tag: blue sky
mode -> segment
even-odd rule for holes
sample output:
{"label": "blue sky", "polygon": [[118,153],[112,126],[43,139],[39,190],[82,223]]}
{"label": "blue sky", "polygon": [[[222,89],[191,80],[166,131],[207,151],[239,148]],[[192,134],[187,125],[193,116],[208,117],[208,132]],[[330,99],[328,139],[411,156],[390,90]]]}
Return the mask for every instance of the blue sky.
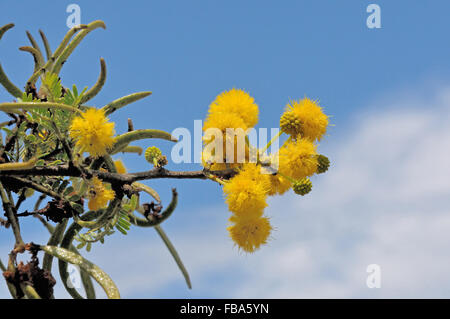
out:
{"label": "blue sky", "polygon": [[[433,230],[449,214],[448,203],[439,191],[449,191],[449,185],[444,180],[436,189],[431,186],[415,195],[392,195],[414,183],[416,177],[435,185],[436,175],[424,174],[422,167],[433,170],[433,160],[421,152],[408,154],[423,139],[423,149],[429,149],[438,138],[443,140],[431,151],[442,155],[439,166],[445,166],[447,140],[443,138],[448,117],[447,89],[450,81],[450,42],[446,40],[450,3],[443,1],[423,2],[399,1],[285,1],[278,3],[267,1],[126,1],[0,1],[0,25],[12,22],[17,25],[5,35],[0,43],[0,61],[5,71],[17,86],[23,86],[33,67],[31,57],[17,48],[27,44],[25,29],[39,39],[38,29],[43,29],[54,50],[66,32],[67,4],[76,3],[81,7],[81,23],[102,19],[108,28],[90,33],[64,66],[61,76],[64,85],[90,86],[97,80],[100,56],[106,60],[109,75],[104,90],[90,103],[99,107],[128,93],[150,90],[153,95],[113,114],[118,133],[126,131],[126,118],[132,118],[136,128],[155,128],[170,131],[178,127],[193,128],[194,119],[204,119],[209,103],[222,91],[233,87],[246,89],[256,100],[260,108],[260,127],[276,127],[282,110],[289,100],[307,96],[319,100],[334,124],[319,148],[332,159],[334,172],[320,176],[310,197],[298,198],[291,194],[273,201],[268,212],[278,224],[278,231],[272,243],[254,255],[243,255],[234,247],[225,232],[227,213],[220,188],[209,181],[151,181],[167,203],[171,187],[176,187],[181,195],[177,213],[163,225],[172,238],[192,275],[194,290],[188,291],[168,254],[152,230],[136,230],[126,237],[118,234],[110,238],[105,246],[96,248],[87,256],[109,272],[123,290],[124,297],[307,297],[450,296],[441,277],[412,287],[396,281],[403,264],[410,264],[410,253],[395,263],[383,243],[384,230],[394,227],[389,234],[405,229],[405,239],[392,246],[403,252],[408,251],[415,239],[422,243],[415,230],[426,226],[422,219],[426,214],[431,234],[444,236],[447,229]],[[378,259],[388,265],[386,287],[376,291],[365,288],[365,266]],[[160,280],[138,278],[119,269],[134,269],[127,251],[139,246],[153,251],[135,250],[146,277],[152,268]],[[366,28],[366,6],[376,2],[381,8],[382,29]],[[46,242],[45,232],[32,220],[24,223],[25,240]],[[141,157],[122,155],[130,172],[149,168]],[[3,228],[0,232],[0,248],[3,261],[11,245],[11,234]],[[365,243],[375,252],[371,257],[361,254],[359,246]],[[438,271],[425,266],[412,272],[412,276]],[[259,284],[265,277],[268,283],[267,290],[274,292],[262,294]],[[198,165],[171,165],[170,169],[196,169]],[[387,212],[395,208],[400,220],[390,221]],[[154,142],[168,154],[171,146],[166,142]],[[398,167],[406,167],[411,160],[411,169],[399,177]],[[406,204],[424,208],[405,218],[411,207]],[[12,99],[0,88],[0,101]],[[285,274],[273,275],[278,267],[287,267]],[[255,264],[266,270],[250,271]],[[6,289],[0,286],[0,296],[6,296]],[[116,247],[122,247],[120,253],[110,254]],[[443,266],[448,261],[440,249]],[[379,184],[381,193],[371,192]],[[139,144],[145,147],[154,141],[146,141]],[[381,153],[387,162],[378,162]],[[428,135],[418,134],[425,127]],[[289,225],[299,223],[298,230]],[[436,215],[429,214],[432,205]]]}

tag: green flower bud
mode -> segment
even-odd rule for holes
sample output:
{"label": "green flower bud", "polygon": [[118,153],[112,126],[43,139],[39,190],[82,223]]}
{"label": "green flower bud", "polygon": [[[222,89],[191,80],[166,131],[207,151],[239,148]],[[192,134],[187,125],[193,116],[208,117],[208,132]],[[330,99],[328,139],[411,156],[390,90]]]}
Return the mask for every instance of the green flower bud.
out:
{"label": "green flower bud", "polygon": [[160,149],[154,146],[150,147],[148,147],[145,152],[145,159],[150,163],[156,166],[157,166],[158,160],[161,157],[162,153]]}
{"label": "green flower bud", "polygon": [[317,173],[319,174],[323,173],[327,171],[330,165],[330,161],[327,156],[322,155],[318,155],[317,158],[318,162]]}
{"label": "green flower bud", "polygon": [[300,132],[301,127],[301,123],[300,122],[292,111],[287,111],[281,116],[280,121],[280,127],[281,131],[290,135],[297,136]]}
{"label": "green flower bud", "polygon": [[298,181],[293,184],[293,189],[296,194],[304,196],[305,195],[309,193],[312,189],[312,185],[311,181],[307,178],[305,178]]}
{"label": "green flower bud", "polygon": [[27,198],[31,197],[34,193],[35,192],[34,189],[28,188],[27,187],[24,193],[25,197]]}

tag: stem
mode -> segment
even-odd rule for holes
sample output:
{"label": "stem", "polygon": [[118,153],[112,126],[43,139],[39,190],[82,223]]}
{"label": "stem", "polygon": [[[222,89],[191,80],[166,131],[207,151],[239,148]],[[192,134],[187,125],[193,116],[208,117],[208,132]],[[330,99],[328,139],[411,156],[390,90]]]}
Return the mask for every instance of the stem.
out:
{"label": "stem", "polygon": [[15,208],[16,212],[18,211],[21,205],[26,199],[25,192],[26,192],[26,188],[22,188],[19,195],[18,199],[15,205]]}
{"label": "stem", "polygon": [[128,126],[128,132],[134,131],[134,126],[131,118],[128,118],[127,122]]}
{"label": "stem", "polygon": [[[14,299],[17,299],[16,295],[16,291],[15,287],[11,284],[7,282],[7,286],[9,291],[11,295]],[[0,269],[3,273],[4,272],[7,270],[5,266],[0,259]]]}
{"label": "stem", "polygon": [[41,194],[36,202],[34,206],[34,211],[37,211],[38,210],[41,203],[46,197],[46,194]]}
{"label": "stem", "polygon": [[[66,139],[63,137],[55,122],[53,121],[52,120],[52,125],[59,140],[60,140],[67,155],[69,160],[69,165],[74,164],[73,159],[72,151],[69,146]],[[54,112],[52,115],[54,116]]]}
{"label": "stem", "polygon": [[212,180],[222,185],[225,185],[225,182],[224,181],[220,179],[216,176],[212,174],[207,174],[206,176],[207,178]]}
{"label": "stem", "polygon": [[21,177],[13,177],[14,180],[18,181],[26,187],[31,188],[43,194],[47,195],[56,199],[60,200],[64,198],[59,194],[41,185]]}
{"label": "stem", "polygon": [[261,154],[263,154],[272,144],[274,142],[281,136],[283,132],[280,130],[268,143],[261,151]]}
{"label": "stem", "polygon": [[[162,168],[156,168],[146,171],[135,173],[130,173],[122,174],[107,172],[99,170],[94,170],[86,169],[82,172],[79,168],[67,165],[59,165],[61,166],[39,167],[35,167],[31,169],[22,170],[0,171],[0,176],[15,176],[19,175],[52,176],[83,177],[90,178],[96,176],[105,182],[123,184],[129,184],[138,181],[150,179],[164,178],[185,179],[207,179],[207,174],[211,174],[208,170],[188,171],[172,171]],[[214,171],[214,175],[219,176],[228,176],[230,177],[236,174],[236,169],[224,169],[226,170]],[[28,181],[26,181],[31,189],[33,184]]]}
{"label": "stem", "polygon": [[18,220],[12,208],[12,204],[9,200],[7,196],[4,188],[1,182],[0,183],[0,196],[3,203],[3,208],[11,225],[15,238],[16,242],[16,246],[25,245],[20,232],[20,228]]}
{"label": "stem", "polygon": [[294,184],[294,183],[297,181],[292,178],[286,175],[281,173],[281,172],[278,171],[277,174],[281,176],[289,181]]}

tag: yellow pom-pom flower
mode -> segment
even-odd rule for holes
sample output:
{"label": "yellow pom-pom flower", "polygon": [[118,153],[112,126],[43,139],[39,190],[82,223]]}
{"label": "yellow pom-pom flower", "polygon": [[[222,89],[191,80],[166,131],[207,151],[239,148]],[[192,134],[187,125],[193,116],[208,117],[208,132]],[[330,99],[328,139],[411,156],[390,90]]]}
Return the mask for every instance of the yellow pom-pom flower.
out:
{"label": "yellow pom-pom flower", "polygon": [[[222,114],[216,113],[209,115],[204,124],[203,130],[213,129],[212,128],[220,130],[222,142],[222,155],[223,153],[222,163],[217,160],[212,163],[217,162],[216,166],[224,169],[227,168],[232,168],[239,167],[238,158],[238,154],[242,153],[242,158],[244,162],[248,158],[249,150],[247,144],[245,143],[245,139],[247,127],[241,117],[233,113],[226,113]],[[205,135],[203,139],[205,146],[211,144],[215,149],[217,145],[216,138],[218,138],[213,131],[208,131]],[[209,159],[213,159],[215,154],[205,154]],[[233,154],[228,154],[229,159],[227,161],[227,150],[233,150]],[[242,147],[241,148],[238,139],[241,140]],[[234,129],[234,131],[228,130],[226,129]],[[228,164],[221,165],[226,162]]]}
{"label": "yellow pom-pom flower", "polygon": [[227,114],[234,114],[238,116],[243,120],[246,127],[254,127],[258,121],[258,116],[259,112],[258,105],[254,102],[254,98],[252,97],[246,92],[240,89],[233,89],[224,92],[217,96],[215,100],[211,103],[209,111],[210,115]]}
{"label": "yellow pom-pom flower", "polygon": [[239,216],[242,215],[254,215],[261,216],[265,207],[267,206],[266,200],[270,187],[269,175],[261,173],[261,166],[250,163],[249,164],[245,164],[238,174],[225,183],[223,190],[226,196],[226,201],[230,211]]}
{"label": "yellow pom-pom flower", "polygon": [[238,115],[234,113],[213,113],[209,114],[204,123],[203,128],[204,131],[211,128],[219,129],[225,135],[227,128],[232,129],[236,129],[240,128],[246,131],[248,127],[247,126],[242,118]]}
{"label": "yellow pom-pom flower", "polygon": [[238,246],[240,248],[246,252],[251,253],[258,249],[261,245],[266,244],[271,232],[272,228],[268,218],[263,216],[231,216],[230,221],[234,224],[228,228],[229,234],[232,239]]}
{"label": "yellow pom-pom flower", "polygon": [[316,145],[306,139],[299,139],[295,141],[289,140],[279,151],[279,172],[283,175],[287,176],[296,180],[299,180],[312,175],[317,171],[318,164],[316,148]]}
{"label": "yellow pom-pom flower", "polygon": [[311,139],[311,141],[320,140],[325,133],[328,125],[328,116],[324,114],[321,107],[314,101],[308,98],[297,101],[292,101],[287,107],[280,119],[280,127],[282,131],[294,137],[299,135],[303,138]]}
{"label": "yellow pom-pom flower", "polygon": [[115,193],[113,190],[107,189],[101,180],[96,177],[92,177],[92,183],[89,194],[89,201],[88,206],[90,210],[96,211],[102,208],[106,207],[107,203],[115,197]]}
{"label": "yellow pom-pom flower", "polygon": [[121,161],[123,160],[118,160],[114,161],[114,162],[116,169],[117,173],[122,174],[128,173],[127,172],[127,170],[123,162]]}
{"label": "yellow pom-pom flower", "polygon": [[292,186],[292,183],[287,179],[278,174],[276,174],[270,176],[270,180],[271,184],[270,189],[268,195],[272,196],[275,195],[281,195],[288,191]]}
{"label": "yellow pom-pom flower", "polygon": [[90,108],[80,116],[74,118],[71,124],[69,131],[70,137],[76,140],[76,146],[80,147],[82,152],[89,152],[94,157],[102,156],[107,154],[107,150],[113,145],[115,132],[114,127],[114,123],[108,122],[108,120],[104,113],[104,111],[100,109]]}

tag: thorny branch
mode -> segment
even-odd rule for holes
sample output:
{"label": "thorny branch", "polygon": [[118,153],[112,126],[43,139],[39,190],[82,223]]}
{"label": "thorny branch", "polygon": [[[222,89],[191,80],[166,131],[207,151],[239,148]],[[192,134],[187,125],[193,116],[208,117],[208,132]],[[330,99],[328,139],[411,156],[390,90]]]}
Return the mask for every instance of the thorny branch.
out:
{"label": "thorny branch", "polygon": [[[154,168],[148,171],[133,173],[120,174],[98,170],[89,170],[91,169],[82,170],[76,167],[67,165],[61,165],[53,167],[35,167],[30,169],[18,170],[6,170],[0,171],[0,178],[4,176],[49,176],[61,176],[80,177],[84,176],[90,178],[96,176],[106,182],[120,184],[130,184],[137,181],[162,178],[187,179],[207,179],[212,172],[206,169],[194,171],[173,171],[160,167]],[[236,171],[233,169],[226,169],[228,170],[213,171],[214,175],[218,176],[227,177],[234,175]]]}

